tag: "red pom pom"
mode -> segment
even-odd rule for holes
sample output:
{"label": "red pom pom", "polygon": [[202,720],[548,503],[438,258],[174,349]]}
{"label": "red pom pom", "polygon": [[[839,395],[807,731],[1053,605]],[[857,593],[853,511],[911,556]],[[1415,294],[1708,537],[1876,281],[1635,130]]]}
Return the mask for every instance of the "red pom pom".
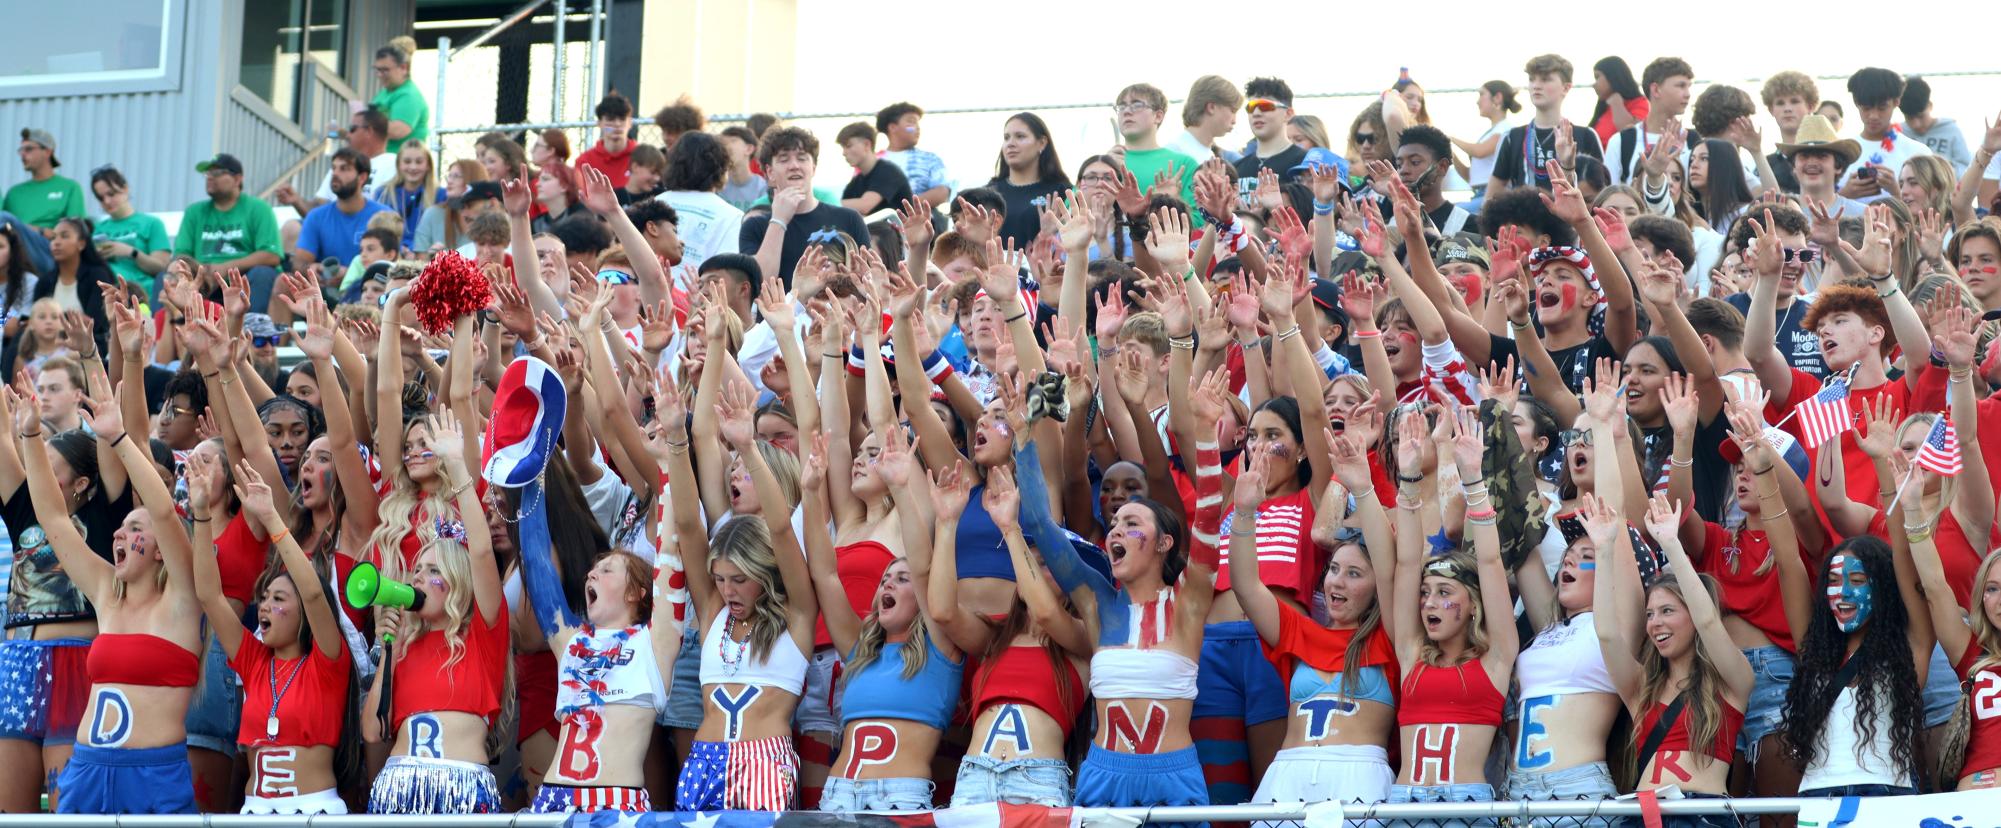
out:
{"label": "red pom pom", "polygon": [[458,317],[473,313],[488,306],[492,298],[491,288],[485,275],[475,263],[454,251],[448,250],[437,256],[409,288],[411,304],[423,329],[432,335],[451,330]]}

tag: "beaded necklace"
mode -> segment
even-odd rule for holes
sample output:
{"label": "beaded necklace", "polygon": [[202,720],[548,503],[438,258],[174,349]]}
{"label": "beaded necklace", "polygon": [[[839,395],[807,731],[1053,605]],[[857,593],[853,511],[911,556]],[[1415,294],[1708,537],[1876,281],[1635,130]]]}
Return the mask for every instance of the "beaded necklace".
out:
{"label": "beaded necklace", "polygon": [[733,676],[739,672],[744,659],[744,655],[750,645],[749,641],[738,642],[734,640],[735,618],[726,614],[724,630],[718,644],[718,653],[723,663],[726,674]]}

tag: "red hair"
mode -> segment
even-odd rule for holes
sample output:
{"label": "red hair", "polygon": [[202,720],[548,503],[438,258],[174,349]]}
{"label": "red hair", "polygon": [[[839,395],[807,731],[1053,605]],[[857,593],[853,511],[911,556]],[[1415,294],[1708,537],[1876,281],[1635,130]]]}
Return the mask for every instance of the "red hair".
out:
{"label": "red hair", "polygon": [[1801,329],[1811,332],[1816,331],[1822,322],[1838,313],[1853,313],[1862,319],[1865,324],[1882,327],[1886,335],[1879,345],[1880,351],[1886,358],[1897,345],[1883,299],[1874,289],[1850,283],[1843,283],[1822,288],[1814,299],[1801,321]]}

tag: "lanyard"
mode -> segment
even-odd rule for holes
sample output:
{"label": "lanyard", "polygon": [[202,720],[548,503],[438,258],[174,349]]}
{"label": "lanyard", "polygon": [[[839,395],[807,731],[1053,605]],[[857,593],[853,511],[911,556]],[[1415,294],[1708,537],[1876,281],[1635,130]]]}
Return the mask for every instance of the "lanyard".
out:
{"label": "lanyard", "polygon": [[276,679],[278,664],[274,650],[272,665],[267,675],[272,693],[272,699],[267,720],[266,732],[268,738],[276,739],[279,731],[279,720],[277,710],[282,698],[302,670],[311,654],[310,652],[303,654],[282,689],[278,687]]}

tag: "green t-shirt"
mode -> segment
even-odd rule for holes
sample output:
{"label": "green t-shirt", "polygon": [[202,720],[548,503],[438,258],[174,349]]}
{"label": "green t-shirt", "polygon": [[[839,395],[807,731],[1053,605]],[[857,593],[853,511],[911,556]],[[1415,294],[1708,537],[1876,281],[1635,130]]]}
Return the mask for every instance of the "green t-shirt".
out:
{"label": "green t-shirt", "polygon": [[173,250],[176,255],[192,255],[200,264],[216,264],[235,260],[259,251],[266,251],[283,258],[279,229],[272,209],[265,201],[243,194],[229,211],[218,211],[211,200],[196,201],[184,212]]}
{"label": "green t-shirt", "polygon": [[1126,168],[1133,176],[1137,185],[1144,194],[1151,186],[1156,175],[1166,170],[1170,163],[1178,167],[1181,174],[1181,198],[1190,207],[1193,225],[1199,227],[1203,222],[1198,211],[1194,211],[1193,178],[1197,163],[1193,158],[1181,152],[1163,147],[1149,150],[1127,149],[1124,154]]}
{"label": "green t-shirt", "polygon": [[[172,249],[172,239],[160,218],[149,214],[135,212],[121,220],[106,215],[95,224],[94,243],[116,242],[129,245],[142,255]],[[111,267],[119,276],[142,285],[150,293],[155,278],[143,271],[131,257],[107,258]]]}
{"label": "green t-shirt", "polygon": [[43,181],[27,180],[8,189],[0,206],[28,224],[42,228],[51,228],[64,218],[86,216],[86,208],[83,188],[74,180],[58,175]]}
{"label": "green t-shirt", "polygon": [[374,107],[382,111],[389,120],[403,122],[410,125],[411,131],[404,139],[390,138],[387,143],[387,153],[396,154],[405,141],[416,141],[421,145],[430,134],[427,103],[413,81],[406,80],[402,85],[393,89],[386,88],[379,91],[371,102]]}

